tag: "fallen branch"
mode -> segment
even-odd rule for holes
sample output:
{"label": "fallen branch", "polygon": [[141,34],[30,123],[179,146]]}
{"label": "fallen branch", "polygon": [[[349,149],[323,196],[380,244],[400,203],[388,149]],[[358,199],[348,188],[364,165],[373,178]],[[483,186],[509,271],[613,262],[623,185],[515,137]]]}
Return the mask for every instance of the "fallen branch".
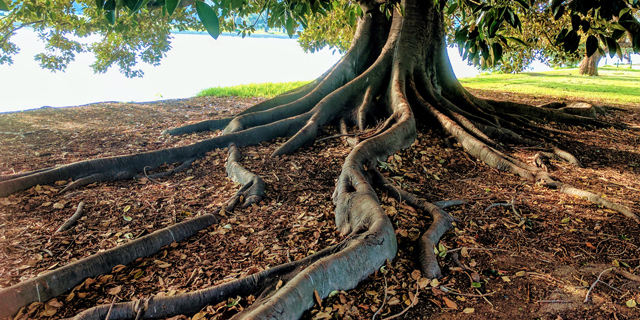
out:
{"label": "fallen branch", "polygon": [[629,280],[635,281],[636,282],[640,282],[640,276],[635,275],[623,270],[619,269],[616,269],[612,271],[615,274],[623,277]]}
{"label": "fallen branch", "polygon": [[462,293],[446,287],[442,286],[440,287],[443,292],[452,294],[457,295],[468,297],[481,297],[490,296],[496,293],[497,293],[497,291],[489,292],[491,293],[479,294],[470,294]]}
{"label": "fallen branch", "polygon": [[388,290],[386,277],[385,273],[383,273],[384,283],[385,287],[384,285],[385,293],[384,298],[380,307],[374,314],[372,317],[372,320],[376,320],[375,319],[378,313],[380,313],[384,307],[385,303],[387,299]]}
{"label": "fallen branch", "polygon": [[419,286],[416,285],[416,292],[413,300],[411,304],[401,312],[395,315],[385,318],[381,319],[384,320],[388,320],[396,318],[401,316],[406,313],[409,309],[415,305],[418,299],[419,291],[418,292]]}
{"label": "fallen branch", "polygon": [[113,309],[113,307],[115,303],[116,297],[118,296],[114,296],[113,298],[110,306],[106,316],[105,319],[105,320],[109,320],[109,318]]}
{"label": "fallen branch", "polygon": [[589,301],[589,296],[591,292],[595,287],[598,282],[599,282],[602,275],[606,272],[615,269],[615,267],[613,267],[602,271],[599,275],[595,282],[593,283],[587,293],[584,301],[585,303]]}
{"label": "fallen branch", "polygon": [[69,228],[82,216],[83,210],[85,203],[84,201],[81,201],[78,205],[76,212],[61,226],[57,230],[54,234],[60,232],[67,230]]}
{"label": "fallen branch", "polygon": [[541,301],[536,301],[536,303],[571,303],[570,301],[564,300],[539,300]]}

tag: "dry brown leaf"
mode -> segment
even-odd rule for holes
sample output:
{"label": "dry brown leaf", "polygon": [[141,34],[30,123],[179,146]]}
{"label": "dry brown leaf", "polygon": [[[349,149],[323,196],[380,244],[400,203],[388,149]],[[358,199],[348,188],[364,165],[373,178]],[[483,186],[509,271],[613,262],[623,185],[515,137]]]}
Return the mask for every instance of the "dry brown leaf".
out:
{"label": "dry brown leaf", "polygon": [[317,291],[318,290],[314,290],[314,297],[316,302],[321,309],[322,307],[322,300],[319,295]]}
{"label": "dry brown leaf", "polygon": [[465,308],[463,311],[463,313],[468,314],[474,313],[475,309],[473,308]]}
{"label": "dry brown leaf", "polygon": [[446,297],[442,297],[444,301],[448,308],[454,309],[457,310],[458,308],[457,304],[453,301],[449,299]]}
{"label": "dry brown leaf", "polygon": [[40,314],[40,315],[48,317],[50,317],[56,314],[58,309],[47,304],[45,304],[45,308]]}
{"label": "dry brown leaf", "polygon": [[57,298],[54,298],[47,302],[47,304],[53,307],[58,308],[62,307],[64,304],[56,299]]}
{"label": "dry brown leaf", "polygon": [[115,287],[114,287],[110,289],[109,288],[108,294],[111,295],[116,295],[121,292],[122,286],[117,286]]}
{"label": "dry brown leaf", "polygon": [[190,319],[193,320],[197,320],[201,319],[205,317],[207,313],[205,312],[200,312],[196,314]]}
{"label": "dry brown leaf", "polygon": [[422,275],[420,270],[415,270],[411,273],[411,277],[416,281],[422,278]]}
{"label": "dry brown leaf", "polygon": [[423,277],[417,281],[417,283],[420,289],[423,289],[429,285],[429,280],[427,278]]}
{"label": "dry brown leaf", "polygon": [[117,273],[121,271],[127,267],[124,265],[118,265],[114,267],[111,272],[113,273]]}

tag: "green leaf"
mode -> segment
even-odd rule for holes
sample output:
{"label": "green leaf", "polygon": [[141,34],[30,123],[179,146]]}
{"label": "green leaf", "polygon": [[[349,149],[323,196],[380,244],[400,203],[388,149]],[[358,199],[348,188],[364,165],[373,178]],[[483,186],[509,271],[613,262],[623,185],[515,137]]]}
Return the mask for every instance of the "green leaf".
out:
{"label": "green leaf", "polygon": [[526,48],[527,44],[525,42],[518,38],[514,37],[507,37],[507,39],[518,44],[522,46],[525,46]]}
{"label": "green leaf", "polygon": [[523,8],[528,9],[530,8],[529,4],[526,1],[522,0],[516,0]]}
{"label": "green leaf", "polygon": [[132,217],[131,216],[123,215],[123,219],[128,222],[131,221],[132,221]]}
{"label": "green leaf", "polygon": [[0,0],[0,11],[9,11],[9,9],[6,3],[2,0]]}
{"label": "green leaf", "polygon": [[454,13],[458,6],[458,4],[454,2],[450,5],[449,6],[447,12],[448,15],[450,15]]}
{"label": "green leaf", "polygon": [[124,0],[125,5],[131,10],[133,11],[138,1],[139,0]]}
{"label": "green leaf", "polygon": [[106,10],[104,14],[108,22],[113,25],[115,22],[115,10]]}
{"label": "green leaf", "polygon": [[175,10],[179,4],[180,2],[180,0],[166,0],[165,2],[165,6],[167,11],[169,15],[172,15]]}
{"label": "green leaf", "polygon": [[611,26],[615,29],[623,31],[627,31],[627,29],[619,23],[615,22],[614,22],[610,24],[612,25]]}
{"label": "green leaf", "polygon": [[293,36],[294,32],[294,21],[292,17],[288,16],[286,19],[285,26],[288,34],[290,38]]}
{"label": "green leaf", "polygon": [[501,44],[496,42],[492,44],[492,50],[493,54],[494,64],[498,61],[501,60],[503,52],[503,49]]}
{"label": "green leaf", "polygon": [[356,18],[356,14],[354,10],[351,10],[349,13],[349,23],[351,26],[355,26],[357,21]]}
{"label": "green leaf", "polygon": [[576,32],[579,28],[581,23],[581,19],[579,15],[575,14],[574,13],[571,17],[571,23],[573,30],[576,30]]}
{"label": "green leaf", "polygon": [[565,28],[561,30],[556,37],[555,42],[556,45],[558,45],[564,42],[565,39],[568,32],[568,29]]}
{"label": "green leaf", "polygon": [[[103,8],[103,9],[108,11],[111,10],[111,11],[115,10],[116,4],[115,0],[107,0]],[[115,20],[115,16],[114,14],[114,18]]]}
{"label": "green leaf", "polygon": [[598,47],[598,41],[596,37],[592,35],[591,35],[587,38],[586,43],[586,53],[587,57],[590,57],[597,51]]}
{"label": "green leaf", "polygon": [[616,47],[617,43],[616,42],[613,38],[609,37],[605,37],[605,39],[608,49],[610,58],[613,58],[616,54],[617,52]]}
{"label": "green leaf", "polygon": [[500,25],[502,21],[500,20],[494,20],[489,29],[489,37],[492,38],[493,38],[498,30]]}
{"label": "green leaf", "polygon": [[553,10],[553,15],[555,20],[557,20],[563,15],[565,11],[565,7],[563,6],[559,6]]}
{"label": "green leaf", "polygon": [[472,282],[471,285],[472,287],[477,288],[481,288],[481,283],[477,282]]}
{"label": "green leaf", "polygon": [[623,60],[623,56],[620,45],[616,41],[616,54],[617,54],[619,59],[622,60]]}
{"label": "green leaf", "polygon": [[196,1],[196,10],[200,20],[207,31],[214,39],[217,39],[220,33],[220,29],[218,17],[215,11],[210,6],[205,3],[200,1]]}
{"label": "green leaf", "polygon": [[[96,3],[96,8],[97,6],[98,10],[100,10],[104,7],[105,1],[103,0],[97,0],[95,1]],[[1,3],[3,1],[1,0],[0,0]]]}
{"label": "green leaf", "polygon": [[583,20],[581,21],[581,25],[583,32],[587,33],[590,28],[590,22],[587,20]]}

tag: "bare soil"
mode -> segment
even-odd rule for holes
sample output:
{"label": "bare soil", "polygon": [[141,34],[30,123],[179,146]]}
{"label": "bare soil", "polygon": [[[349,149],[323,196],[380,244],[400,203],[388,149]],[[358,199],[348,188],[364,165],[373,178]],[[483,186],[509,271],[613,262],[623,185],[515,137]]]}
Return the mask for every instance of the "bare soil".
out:
{"label": "bare soil", "polygon": [[[396,258],[353,290],[336,293],[305,314],[304,319],[380,319],[400,313],[409,306],[404,319],[639,319],[640,313],[634,303],[640,303],[640,283],[606,272],[589,295],[589,302],[583,302],[591,285],[602,271],[615,266],[636,275],[640,273],[640,231],[635,223],[618,213],[495,170],[465,154],[458,145],[446,147],[439,132],[422,127],[414,146],[398,153],[379,166],[382,172],[399,186],[430,201],[465,199],[469,203],[448,209],[460,222],[441,239],[443,278],[435,282],[422,277],[415,261],[416,240],[432,219],[406,205],[379,193],[380,201],[395,225],[400,249]],[[337,138],[318,142],[293,154],[270,159],[269,155],[285,140],[278,140],[242,149],[244,167],[261,175],[267,184],[266,198],[257,205],[230,213],[219,223],[182,242],[174,243],[158,253],[83,283],[70,292],[44,303],[36,302],[24,309],[19,319],[57,319],[70,317],[91,306],[138,299],[154,294],[171,295],[216,285],[306,256],[340,240],[335,228],[331,196],[344,159],[350,150],[345,142]],[[129,180],[94,184],[66,194],[58,193],[70,181],[62,181],[50,186],[39,186],[0,199],[0,288],[4,288],[100,251],[125,243],[167,226],[213,210],[221,206],[240,187],[225,177],[226,150],[217,150],[194,162],[190,169],[166,178]],[[114,156],[187,144],[219,134],[215,132],[172,137],[159,134],[164,129],[214,117],[227,117],[261,100],[230,98],[199,98],[142,103],[105,103],[59,109],[46,108],[23,112],[0,114],[0,174],[9,174],[105,156]],[[548,127],[561,131],[561,147],[577,156],[585,168],[577,168],[562,162],[551,161],[552,176],[571,185],[599,193],[640,213],[640,135],[633,131],[568,126],[552,124]],[[173,319],[226,319],[255,299],[251,296],[208,307],[196,314],[180,315]],[[640,110],[630,107],[626,110],[608,110],[606,120],[640,125]],[[479,96],[538,104],[549,102],[529,96],[472,91]],[[79,201],[85,201],[85,215],[69,231],[53,234],[75,211]],[[512,155],[530,162],[536,150],[515,147]],[[458,253],[461,266],[450,258]],[[170,170],[176,164],[168,164],[161,170]],[[337,134],[328,127],[326,136]]]}

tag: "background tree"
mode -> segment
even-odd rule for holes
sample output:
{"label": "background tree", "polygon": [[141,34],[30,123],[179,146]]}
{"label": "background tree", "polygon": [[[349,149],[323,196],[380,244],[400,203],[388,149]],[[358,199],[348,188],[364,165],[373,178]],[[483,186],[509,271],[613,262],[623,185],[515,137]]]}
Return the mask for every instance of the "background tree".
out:
{"label": "background tree", "polygon": [[[463,58],[483,67],[497,66],[506,52],[528,44],[513,34],[513,30],[523,31],[522,15],[551,13],[557,20],[566,15],[569,20],[555,36],[555,43],[570,54],[577,52],[584,37],[588,56],[606,46],[612,51],[617,49],[614,33],[621,28],[631,33],[635,50],[640,48],[640,25],[633,15],[640,7],[639,1],[528,1],[414,0],[347,3],[320,1],[250,1],[228,0],[190,4],[177,1],[154,2],[129,0],[83,3],[81,17],[70,3],[40,1],[1,3],[10,13],[2,19],[5,45],[16,29],[30,24],[46,37],[52,49],[42,66],[62,69],[80,49],[98,52],[95,67],[100,71],[115,63],[129,76],[141,75],[132,68],[138,59],[157,62],[167,49],[170,25],[197,28],[196,15],[214,39],[223,30],[237,30],[244,35],[255,31],[255,27],[235,18],[268,11],[268,27],[282,27],[292,36],[298,26],[309,27],[310,16],[342,12],[349,22],[357,22],[351,45],[340,62],[310,84],[247,109],[233,117],[196,123],[166,131],[170,134],[223,129],[219,136],[190,145],[131,155],[90,160],[0,177],[0,197],[38,185],[71,180],[62,192],[97,182],[135,178],[166,163],[181,163],[173,172],[188,167],[194,160],[217,148],[229,148],[228,174],[244,185],[226,205],[225,211],[259,202],[264,194],[264,183],[257,174],[247,171],[238,162],[238,148],[281,137],[290,137],[272,153],[272,158],[291,153],[314,142],[322,126],[336,125],[344,135],[356,131],[357,138],[348,140],[354,148],[346,158],[333,195],[336,225],[341,235],[339,243],[307,257],[221,285],[181,295],[158,297],[90,308],[75,317],[79,319],[162,317],[199,311],[205,304],[215,304],[230,297],[253,295],[258,299],[235,318],[295,318],[333,291],[352,288],[396,255],[397,243],[393,226],[378,201],[375,187],[433,217],[433,223],[418,241],[418,262],[425,278],[442,277],[434,249],[455,218],[443,210],[449,203],[432,204],[389,183],[378,170],[379,163],[415,141],[418,129],[434,127],[453,138],[461,149],[490,166],[592,202],[625,215],[637,223],[640,219],[627,207],[553,179],[540,163],[531,164],[510,154],[511,145],[535,146],[579,166],[577,158],[559,148],[551,130],[540,125],[546,121],[600,127],[629,128],[625,125],[597,120],[595,110],[554,104],[541,107],[477,98],[462,87],[454,75],[447,54],[447,20],[455,30],[452,41],[460,46]],[[0,316],[10,315],[29,302],[50,299],[68,290],[87,278],[151,253],[169,243],[180,240],[217,221],[216,215],[206,214],[72,264],[0,291]],[[96,32],[104,38],[99,44],[84,46],[66,37],[70,35],[82,36]],[[16,49],[14,45],[6,45],[6,61]],[[341,48],[338,37],[326,43]],[[319,48],[325,42],[308,42]],[[445,15],[457,15],[455,19],[445,20]]]}

